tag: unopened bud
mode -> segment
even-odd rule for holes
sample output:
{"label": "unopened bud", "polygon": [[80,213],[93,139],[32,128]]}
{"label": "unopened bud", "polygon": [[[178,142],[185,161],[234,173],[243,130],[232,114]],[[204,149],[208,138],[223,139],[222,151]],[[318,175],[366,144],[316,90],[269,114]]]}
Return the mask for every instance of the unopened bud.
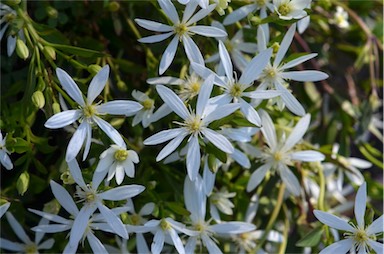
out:
{"label": "unopened bud", "polygon": [[47,213],[54,214],[58,214],[59,211],[61,206],[60,206],[59,202],[55,199],[53,199],[53,200],[45,204],[43,208],[43,211]]}
{"label": "unopened bud", "polygon": [[127,86],[125,82],[120,80],[120,81],[117,82],[117,87],[119,90],[124,92],[128,90]]}
{"label": "unopened bud", "polygon": [[68,169],[67,171],[63,172],[60,177],[60,179],[64,182],[62,183],[70,185],[75,183],[74,179],[73,178],[73,177],[69,171]]}
{"label": "unopened bud", "polygon": [[29,180],[30,178],[28,172],[24,171],[20,176],[17,181],[16,186],[19,194],[23,196],[26,191],[27,191],[29,184]]}
{"label": "unopened bud", "polygon": [[43,50],[46,56],[47,54],[51,59],[56,60],[56,54],[55,49],[49,46],[45,46]]}
{"label": "unopened bud", "polygon": [[253,26],[256,26],[260,24],[262,19],[258,16],[254,16],[250,18],[250,21]]}
{"label": "unopened bud", "polygon": [[275,44],[274,42],[272,46],[271,46],[273,50],[273,52],[275,55],[278,51],[280,47],[279,43],[275,42]]}
{"label": "unopened bud", "polygon": [[29,55],[29,51],[24,41],[18,38],[16,42],[16,52],[18,56],[24,60],[26,60],[27,59]]}
{"label": "unopened bud", "polygon": [[112,1],[114,2],[111,2],[108,4],[108,8],[111,12],[115,12],[119,10],[120,8],[120,4],[118,2]]}
{"label": "unopened bud", "polygon": [[51,18],[56,19],[58,16],[58,11],[54,8],[51,6],[47,6],[46,9],[47,15]]}
{"label": "unopened bud", "polygon": [[60,112],[61,112],[60,106],[58,102],[57,104],[56,102],[52,104],[53,113],[56,114]]}
{"label": "unopened bud", "polygon": [[42,91],[44,91],[46,87],[46,85],[44,79],[41,77],[39,77],[37,85],[37,90]]}
{"label": "unopened bud", "polygon": [[89,65],[87,68],[88,72],[92,74],[92,75],[96,75],[102,68],[102,67],[96,64],[91,64],[93,65]]}
{"label": "unopened bud", "polygon": [[45,103],[45,98],[42,92],[40,91],[35,91],[32,96],[32,101],[34,105],[40,109],[44,107]]}

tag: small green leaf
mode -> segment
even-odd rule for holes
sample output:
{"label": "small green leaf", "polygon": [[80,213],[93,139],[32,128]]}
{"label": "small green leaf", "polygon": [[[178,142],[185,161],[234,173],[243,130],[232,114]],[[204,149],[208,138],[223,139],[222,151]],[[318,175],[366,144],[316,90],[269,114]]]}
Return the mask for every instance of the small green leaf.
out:
{"label": "small green leaf", "polygon": [[311,247],[315,246],[320,242],[322,234],[323,234],[323,226],[316,228],[311,231],[307,234],[301,239],[296,243],[296,246],[301,247]]}
{"label": "small green leaf", "polygon": [[174,212],[180,215],[187,216],[191,215],[189,214],[191,213],[179,204],[181,203],[173,202],[166,202],[167,207],[171,209]]}
{"label": "small green leaf", "polygon": [[19,177],[16,184],[17,189],[19,194],[23,196],[26,191],[27,191],[29,184],[29,179],[30,179],[29,175],[27,171],[24,171]]}
{"label": "small green leaf", "polygon": [[55,44],[51,44],[49,46],[54,47],[52,48],[58,49],[64,52],[78,56],[87,58],[94,57],[99,57],[104,56],[104,54],[100,52],[88,49],[86,49],[78,47],[65,45]]}

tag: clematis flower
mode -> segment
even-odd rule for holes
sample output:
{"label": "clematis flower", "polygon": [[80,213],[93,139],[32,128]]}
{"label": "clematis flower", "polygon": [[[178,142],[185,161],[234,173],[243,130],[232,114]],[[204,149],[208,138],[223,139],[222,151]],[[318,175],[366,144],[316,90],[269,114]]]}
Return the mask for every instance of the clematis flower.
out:
{"label": "clematis flower", "polygon": [[310,5],[311,1],[312,0],[273,0],[273,4],[276,12],[279,16],[280,19],[287,20],[296,19],[300,19],[308,15],[304,9],[308,7]]}
{"label": "clematis flower", "polygon": [[3,139],[3,136],[0,129],[0,161],[1,165],[5,167],[8,171],[9,170],[13,169],[13,165],[11,160],[8,154],[10,154],[6,147],[6,135]]}
{"label": "clematis flower", "polygon": [[108,102],[103,104],[95,103],[94,102],[97,96],[101,93],[107,82],[109,74],[109,67],[107,64],[98,72],[92,80],[88,88],[88,96],[85,101],[79,88],[70,76],[63,70],[59,68],[56,69],[56,73],[61,84],[64,89],[73,100],[79,104],[79,109],[71,110],[66,110],[50,117],[45,124],[45,127],[53,129],[61,128],[71,124],[77,120],[81,123],[73,135],[68,145],[66,155],[66,161],[68,162],[72,160],[76,157],[85,142],[85,148],[83,156],[83,160],[85,160],[89,152],[91,143],[92,133],[92,126],[96,124],[103,131],[120,147],[125,147],[125,144],[119,132],[115,129],[106,121],[99,117],[99,115],[109,114],[114,115],[122,115],[129,116],[134,114],[143,108],[141,104],[137,102],[126,100],[117,100]]}
{"label": "clematis flower", "polygon": [[271,0],[254,0],[252,4],[246,5],[245,5],[234,11],[228,15],[226,17],[223,22],[224,25],[229,25],[234,23],[246,17],[251,13],[257,10],[260,10],[260,18],[266,18],[267,16],[267,9],[269,9],[272,13],[273,11],[273,5],[271,4]]}
{"label": "clematis flower", "polygon": [[343,29],[345,29],[349,27],[348,17],[348,13],[340,6],[337,6],[336,8],[336,12],[334,13],[334,17],[329,22],[330,24],[334,24],[340,28]]}
{"label": "clematis flower", "polygon": [[384,224],[384,219],[383,214],[369,225],[365,225],[365,220],[364,220],[367,198],[367,187],[365,181],[359,188],[356,196],[354,210],[357,225],[351,222],[348,222],[332,214],[318,210],[314,210],[314,214],[320,222],[338,230],[345,231],[344,235],[345,239],[332,244],[321,251],[320,254],[333,253],[348,253],[349,250],[352,253],[371,253],[371,249],[380,254],[384,252],[384,247],[383,243],[377,242],[375,237],[383,232]]}
{"label": "clematis flower", "polygon": [[204,9],[202,9],[193,15],[197,6],[197,2],[191,1],[186,5],[182,20],[180,20],[175,7],[170,0],[158,0],[158,2],[165,13],[173,24],[172,26],[159,23],[154,21],[139,19],[135,19],[136,23],[140,26],[148,30],[158,32],[166,32],[163,34],[155,35],[139,39],[139,42],[146,43],[153,43],[165,40],[174,34],[174,37],[164,52],[160,61],[159,72],[160,75],[166,71],[172,62],[175,56],[177,48],[179,42],[182,42],[187,56],[190,61],[204,64],[204,60],[198,47],[190,37],[194,34],[210,37],[219,37],[228,36],[225,32],[217,28],[209,26],[192,25],[207,16],[215,8],[215,4],[211,4]]}
{"label": "clematis flower", "polygon": [[171,90],[164,86],[159,85],[156,87],[160,96],[167,105],[178,115],[185,121],[182,123],[178,123],[181,127],[169,130],[165,130],[153,135],[142,142],[146,145],[156,145],[171,140],[160,152],[156,158],[156,161],[159,161],[166,157],[170,154],[178,147],[185,137],[189,136],[187,143],[187,152],[186,161],[188,174],[191,179],[195,179],[200,167],[201,160],[199,140],[199,137],[204,137],[206,138],[219,149],[226,153],[232,153],[234,149],[231,143],[224,136],[209,128],[208,125],[212,122],[231,114],[239,108],[239,104],[230,104],[222,106],[220,110],[212,111],[207,114],[206,112],[208,108],[208,100],[213,87],[213,77],[208,77],[202,86],[197,101],[196,112],[190,112],[180,98]]}
{"label": "clematis flower", "polygon": [[265,147],[260,159],[262,160],[264,164],[255,170],[252,174],[247,185],[247,191],[249,192],[256,188],[264,178],[267,172],[272,169],[277,171],[290,192],[296,196],[300,195],[300,184],[296,177],[288,167],[292,165],[292,161],[303,161],[307,162],[314,161],[322,161],[326,157],[321,153],[313,150],[299,151],[294,151],[293,148],[302,138],[309,127],[310,119],[310,115],[308,114],[301,118],[293,129],[289,136],[285,140],[284,135],[278,139],[276,135],[276,131],[270,116],[264,111],[260,111],[263,124],[261,130],[268,146],[269,147]]}
{"label": "clematis flower", "polygon": [[139,111],[138,111],[132,121],[132,126],[134,126],[141,122],[143,127],[147,128],[151,122],[151,118],[153,114],[154,108],[154,100],[152,99],[147,95],[146,94],[136,90],[132,90],[132,97],[138,101],[144,107]]}

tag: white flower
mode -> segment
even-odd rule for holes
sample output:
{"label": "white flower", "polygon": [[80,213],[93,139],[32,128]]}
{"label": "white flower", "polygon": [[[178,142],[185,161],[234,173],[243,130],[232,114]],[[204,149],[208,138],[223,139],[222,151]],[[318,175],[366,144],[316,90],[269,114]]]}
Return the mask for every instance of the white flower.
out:
{"label": "white flower", "polygon": [[206,211],[206,196],[204,192],[204,188],[203,181],[200,175],[198,175],[193,183],[187,176],[184,185],[184,197],[187,210],[190,211],[190,218],[192,226],[192,230],[183,232],[191,236],[190,237],[185,246],[185,253],[194,253],[197,244],[203,242],[202,243],[207,249],[209,253],[215,254],[222,253],[222,252],[216,243],[217,241],[214,237],[218,234],[240,234],[254,230],[255,226],[250,223],[234,221],[218,223],[219,224],[210,225],[211,220],[205,221]]}
{"label": "white flower", "polygon": [[170,43],[164,52],[160,62],[159,71],[160,76],[166,71],[174,59],[179,41],[183,43],[185,51],[189,60],[196,63],[204,64],[204,60],[197,45],[195,43],[190,37],[194,34],[210,37],[220,37],[228,35],[223,31],[215,27],[192,25],[202,19],[206,16],[215,8],[214,4],[209,5],[206,9],[202,9],[194,15],[193,14],[197,6],[196,1],[191,1],[187,4],[181,22],[175,7],[170,0],[158,0],[161,7],[173,24],[172,26],[167,25],[152,21],[140,19],[135,19],[137,24],[146,29],[157,32],[166,32],[163,34],[155,35],[139,39],[140,42],[145,43],[155,43],[164,40],[173,35],[175,36]]}
{"label": "white flower", "polygon": [[61,84],[64,89],[73,100],[79,104],[79,109],[73,110],[67,110],[54,115],[47,120],[45,127],[53,129],[61,128],[71,124],[78,120],[79,120],[80,124],[70,141],[67,148],[66,157],[66,161],[68,162],[74,159],[85,142],[85,148],[83,156],[83,160],[85,160],[89,152],[91,143],[92,131],[92,125],[96,124],[99,128],[105,132],[115,143],[121,147],[125,147],[125,143],[117,130],[116,130],[107,122],[99,117],[99,115],[107,114],[116,115],[124,115],[128,116],[134,114],[142,108],[142,105],[134,101],[120,100],[111,101],[103,104],[95,103],[94,102],[97,96],[101,93],[107,82],[109,74],[109,67],[107,64],[98,72],[92,80],[88,88],[88,93],[86,101],[85,101],[79,88],[70,76],[63,70],[59,68],[56,69],[56,73]]}
{"label": "white flower", "polygon": [[132,150],[127,150],[126,147],[122,147],[115,145],[111,145],[111,147],[105,151],[100,155],[100,160],[95,171],[104,175],[108,174],[107,180],[110,181],[115,175],[116,179],[116,182],[119,186],[122,182],[125,174],[129,177],[134,178],[135,172],[134,163],[139,163],[139,158],[136,152]]}
{"label": "white flower", "polygon": [[[22,243],[13,242],[2,238],[0,238],[0,245],[1,249],[6,250],[17,252],[30,253],[39,253],[39,250],[48,250],[52,247],[54,243],[54,239],[49,239],[41,243],[40,243],[44,236],[44,234],[40,233],[36,233],[34,242],[31,240],[24,230],[20,224],[14,217],[11,213],[7,212],[6,217],[11,227],[16,235],[22,242]],[[48,220],[42,219],[39,224],[46,224]]]}
{"label": "white flower", "polygon": [[8,154],[10,154],[6,147],[6,140],[7,136],[4,137],[4,139],[0,129],[0,161],[1,165],[2,165],[8,170],[9,170],[13,169],[13,165],[11,160]]}
{"label": "white flower", "polygon": [[337,6],[336,8],[336,12],[334,15],[333,20],[332,18],[329,22],[330,24],[334,24],[340,28],[344,29],[349,27],[348,17],[348,13],[340,6]]}
{"label": "white flower", "polygon": [[356,195],[354,212],[357,223],[356,225],[351,222],[348,222],[336,216],[329,213],[318,210],[314,210],[314,214],[318,220],[327,225],[338,230],[346,231],[344,234],[345,239],[332,244],[321,251],[320,253],[346,253],[349,251],[352,253],[358,252],[359,253],[368,253],[372,250],[379,254],[383,253],[384,249],[384,244],[376,241],[376,236],[383,232],[384,224],[384,217],[382,215],[374,221],[369,226],[365,225],[364,219],[367,199],[367,187],[365,182],[360,186]]}
{"label": "white flower", "polygon": [[171,140],[161,151],[155,160],[159,161],[166,157],[170,154],[178,147],[185,137],[189,136],[187,144],[188,148],[186,160],[188,174],[191,179],[195,179],[200,167],[200,163],[201,157],[200,152],[199,137],[205,137],[214,145],[225,153],[232,153],[234,149],[231,143],[224,136],[207,127],[211,122],[222,118],[232,113],[238,109],[239,105],[235,104],[230,104],[222,106],[220,110],[212,111],[207,114],[206,112],[208,108],[208,100],[213,87],[213,77],[209,77],[202,86],[197,101],[196,112],[189,111],[182,101],[173,91],[166,87],[160,85],[156,87],[160,96],[167,105],[178,115],[185,121],[182,123],[178,123],[181,127],[174,129],[162,131],[144,140],[144,145],[156,145]]}
{"label": "white flower", "polygon": [[148,97],[149,96],[137,90],[133,90],[132,93],[132,97],[141,103],[143,107],[140,111],[138,111],[132,121],[132,126],[134,126],[141,122],[142,122],[142,126],[145,128],[148,127],[151,122],[151,118],[153,113],[154,108],[154,100]]}
{"label": "white flower", "polygon": [[311,1],[312,0],[273,0],[273,4],[276,12],[279,16],[280,19],[288,20],[295,19],[300,19],[308,15],[304,9],[308,7],[310,5]]}
{"label": "white flower", "polygon": [[271,11],[273,11],[273,6],[270,2],[270,0],[252,0],[255,2],[254,3],[240,7],[240,8],[227,15],[223,22],[224,25],[229,25],[234,23],[248,16],[248,15],[256,10],[260,10],[260,18],[266,18],[267,16],[267,8]]}
{"label": "white flower", "polygon": [[215,191],[209,196],[210,206],[210,213],[212,217],[216,222],[220,222],[221,221],[220,216],[218,211],[220,210],[223,213],[227,215],[231,215],[233,214],[233,210],[232,210],[235,206],[230,200],[230,198],[232,198],[236,196],[236,192],[228,192],[227,190],[222,188],[220,191]]}
{"label": "white flower", "polygon": [[[316,53],[305,55],[292,60],[287,63],[281,64],[283,59],[289,48],[294,36],[296,28],[296,23],[289,28],[289,29],[282,41],[278,51],[274,59],[273,64],[268,63],[259,79],[261,83],[257,90],[263,90],[269,88],[274,88],[277,90],[282,91],[281,98],[284,102],[289,110],[294,113],[301,116],[305,115],[305,111],[300,102],[283,86],[287,80],[304,81],[319,81],[328,78],[328,75],[322,72],[313,70],[297,71],[285,71],[288,69],[298,65],[316,56]],[[267,43],[265,39],[264,30],[259,27],[257,34],[259,51],[265,50]]]}
{"label": "white flower", "polygon": [[226,105],[232,101],[235,103],[239,103],[241,111],[249,122],[258,126],[261,126],[261,121],[257,112],[243,97],[251,99],[266,99],[275,97],[281,94],[277,91],[245,91],[250,89],[254,82],[259,76],[269,61],[272,53],[272,49],[265,50],[256,56],[248,63],[239,80],[234,77],[233,66],[229,55],[222,41],[219,41],[219,51],[221,62],[224,68],[226,76],[225,81],[224,81],[212,71],[201,65],[196,63],[191,63],[192,66],[197,73],[204,78],[206,78],[211,75],[214,75],[216,84],[224,89],[224,93],[215,97],[210,99],[210,105],[218,110],[222,106]]}
{"label": "white flower", "polygon": [[260,111],[263,124],[261,130],[268,146],[264,148],[264,153],[260,156],[264,164],[255,170],[252,174],[247,185],[247,192],[251,191],[257,187],[264,178],[268,170],[273,169],[277,171],[290,192],[296,196],[300,195],[300,184],[295,175],[291,171],[288,166],[292,166],[292,161],[303,161],[307,162],[324,160],[325,156],[319,152],[311,150],[301,151],[293,151],[294,146],[300,141],[309,127],[310,119],[310,115],[308,114],[301,118],[293,129],[287,139],[283,136],[278,139],[276,134],[276,130],[270,117],[265,111]]}
{"label": "white flower", "polygon": [[[11,8],[7,5],[0,3],[0,25],[2,25],[5,21],[5,24],[0,31],[0,41],[1,41],[7,29],[12,22],[17,16],[16,12]],[[15,50],[16,46],[16,42],[18,38],[24,41],[25,41],[24,34],[23,30],[21,29],[16,33],[18,34],[9,34],[7,38],[7,56],[11,56]]]}

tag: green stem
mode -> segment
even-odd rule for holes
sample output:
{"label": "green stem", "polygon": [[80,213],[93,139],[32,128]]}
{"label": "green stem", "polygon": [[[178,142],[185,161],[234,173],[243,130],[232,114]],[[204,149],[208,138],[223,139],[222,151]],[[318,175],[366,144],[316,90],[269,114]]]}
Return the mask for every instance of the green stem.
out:
{"label": "green stem", "polygon": [[286,249],[288,241],[288,234],[290,225],[289,224],[288,214],[288,210],[285,204],[283,204],[283,209],[285,217],[284,220],[283,240],[283,241],[280,246],[279,250],[279,254],[283,254],[286,253]]}
{"label": "green stem", "polygon": [[325,211],[324,203],[325,197],[325,178],[323,170],[323,169],[320,165],[319,170],[319,180],[320,190],[318,204],[320,210]]}

